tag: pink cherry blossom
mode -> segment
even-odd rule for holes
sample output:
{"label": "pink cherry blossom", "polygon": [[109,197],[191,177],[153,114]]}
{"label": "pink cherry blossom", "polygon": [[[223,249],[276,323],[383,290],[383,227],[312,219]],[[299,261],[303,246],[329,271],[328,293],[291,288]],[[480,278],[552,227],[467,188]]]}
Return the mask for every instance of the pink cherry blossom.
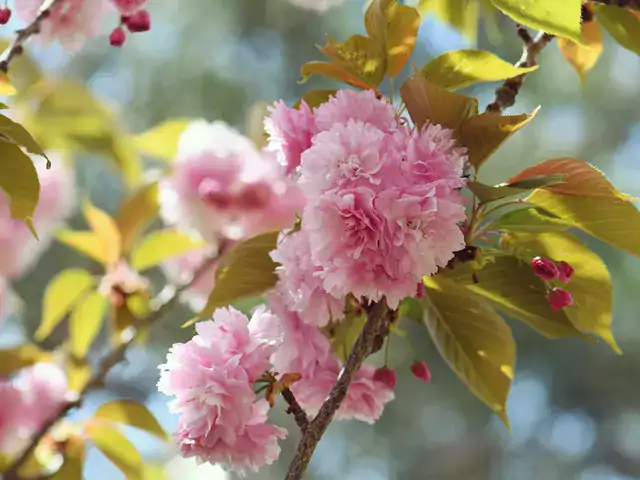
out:
{"label": "pink cherry blossom", "polygon": [[265,119],[264,126],[269,138],[268,149],[276,152],[278,160],[286,169],[287,174],[293,172],[300,164],[301,153],[311,146],[311,138],[316,132],[314,117],[306,102],[302,101],[298,109],[290,108],[282,101],[278,101],[269,109],[270,115]]}
{"label": "pink cherry blossom", "polygon": [[272,259],[281,264],[276,269],[279,279],[277,288],[289,309],[298,313],[303,322],[312,325],[319,327],[325,326],[330,320],[337,321],[344,317],[345,298],[337,298],[327,293],[322,284],[322,280],[319,275],[322,269],[314,265],[311,259],[310,249],[306,229],[296,232],[284,231],[278,239],[278,248],[270,254]]}
{"label": "pink cherry blossom", "polygon": [[398,125],[395,111],[389,102],[384,99],[378,99],[372,90],[357,91],[344,89],[339,91],[326,102],[316,108],[314,112],[316,127],[321,131],[332,129],[337,124],[346,124],[352,121],[360,122],[372,125],[385,133],[389,133],[395,130]]}
{"label": "pink cherry blossom", "polygon": [[33,223],[40,240],[35,239],[32,233],[24,222],[12,218],[7,197],[4,192],[0,190],[0,275],[11,278],[21,276],[31,269],[50,244],[53,231],[71,214],[76,202],[74,172],[70,166],[65,165],[63,158],[55,154],[49,154],[52,164],[51,169],[46,169],[45,160],[34,156],[34,162],[38,173],[40,184],[40,197],[34,214]]}
{"label": "pink cherry blossom", "polygon": [[[48,45],[57,40],[66,50],[75,51],[80,49],[86,40],[96,36],[100,33],[101,19],[113,7],[108,0],[62,0],[53,10],[49,17],[42,23],[40,32],[35,38]],[[43,2],[39,0],[15,0],[16,14],[25,22],[30,22],[35,19]]]}
{"label": "pink cherry blossom", "polygon": [[119,12],[124,15],[129,15],[142,8],[147,2],[147,0],[111,0]]}

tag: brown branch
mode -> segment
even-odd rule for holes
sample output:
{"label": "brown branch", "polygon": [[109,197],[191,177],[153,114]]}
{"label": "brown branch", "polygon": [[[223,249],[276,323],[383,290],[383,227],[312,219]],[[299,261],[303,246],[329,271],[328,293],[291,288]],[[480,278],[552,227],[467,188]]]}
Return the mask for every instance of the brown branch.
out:
{"label": "brown branch", "polygon": [[7,48],[0,55],[0,72],[7,73],[11,63],[15,57],[23,53],[23,45],[28,41],[30,37],[39,33],[43,22],[48,18],[53,10],[62,0],[45,0],[41,6],[35,19],[24,28],[16,31],[16,36]]}
{"label": "brown branch", "polygon": [[606,5],[615,6],[623,8],[628,8],[633,10],[640,11],[640,0],[591,0],[595,3],[606,4]]}
{"label": "brown branch", "polygon": [[293,414],[297,424],[300,428],[303,434],[309,426],[309,420],[307,415],[296,399],[292,391],[288,387],[282,391],[282,395],[289,406],[286,412],[289,414]]}
{"label": "brown branch", "polygon": [[[519,24],[517,24],[517,33],[524,43],[523,53],[521,58],[514,66],[521,68],[536,66],[538,63],[538,56],[543,48],[554,38],[554,36],[543,32],[539,32],[535,39],[532,39],[525,27]],[[523,74],[518,76],[507,79],[495,92],[496,96],[495,101],[487,106],[486,112],[501,113],[505,109],[514,105],[516,97],[520,90],[527,74]]]}
{"label": "brown branch", "polygon": [[381,348],[385,337],[388,335],[390,326],[393,319],[392,312],[387,308],[386,303],[382,301],[372,306],[369,311],[367,320],[337,380],[315,418],[311,422],[306,430],[302,431],[302,437],[286,476],[286,480],[297,480],[301,479],[322,436],[327,429],[340,405],[346,396],[350,382],[364,361],[368,356]]}
{"label": "brown branch", "polygon": [[[110,369],[124,359],[127,350],[135,341],[142,330],[131,327],[123,332],[121,336],[121,342],[103,358],[91,377],[79,393],[73,398],[64,403],[55,415],[42,425],[32,438],[28,446],[12,463],[0,477],[4,480],[20,480],[18,469],[23,465],[42,439],[46,436],[54,425],[73,409],[80,406],[85,395],[90,391],[103,385],[104,380]],[[204,261],[194,273],[192,279],[176,289],[173,295],[154,310],[143,321],[145,327],[149,327],[160,319],[176,302],[181,294],[202,276],[218,259],[224,250],[223,246],[219,254]]]}

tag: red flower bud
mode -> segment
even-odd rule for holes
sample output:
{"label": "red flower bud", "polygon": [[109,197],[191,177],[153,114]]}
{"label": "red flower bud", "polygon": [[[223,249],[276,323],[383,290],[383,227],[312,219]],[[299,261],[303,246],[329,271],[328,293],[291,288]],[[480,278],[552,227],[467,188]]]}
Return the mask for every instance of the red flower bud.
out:
{"label": "red flower bud", "polygon": [[113,46],[117,47],[121,47],[124,43],[126,39],[126,35],[124,30],[123,29],[118,27],[114,29],[111,33],[109,37],[110,44]]}
{"label": "red flower bud", "polygon": [[547,258],[535,257],[531,263],[531,267],[536,275],[542,279],[547,280],[552,280],[558,278],[560,274],[558,268],[555,263],[551,260]]}
{"label": "red flower bud", "polygon": [[417,285],[417,287],[416,298],[421,299],[424,297],[424,288],[425,290],[424,284],[423,282],[419,282]]}
{"label": "red flower bud", "polygon": [[560,288],[553,288],[548,294],[548,301],[553,311],[557,311],[561,310],[569,306],[573,305],[573,298],[570,292],[567,291]]}
{"label": "red flower bud", "polygon": [[563,283],[567,284],[575,271],[571,265],[564,261],[561,261],[559,267],[559,278]]}
{"label": "red flower bud", "polygon": [[5,7],[0,7],[0,24],[4,25],[4,24],[8,23],[11,17],[12,12],[8,7],[4,6]]}
{"label": "red flower bud", "polygon": [[411,367],[411,370],[414,376],[421,380],[428,383],[431,378],[431,374],[428,367],[424,361],[415,362]]}
{"label": "red flower bud", "polygon": [[377,381],[382,383],[391,389],[394,389],[396,385],[396,375],[395,371],[385,366],[377,369],[374,373],[373,380]]}
{"label": "red flower bud", "polygon": [[130,32],[133,33],[144,32],[150,30],[151,26],[151,20],[149,12],[146,10],[139,10],[131,15],[126,22],[126,25]]}

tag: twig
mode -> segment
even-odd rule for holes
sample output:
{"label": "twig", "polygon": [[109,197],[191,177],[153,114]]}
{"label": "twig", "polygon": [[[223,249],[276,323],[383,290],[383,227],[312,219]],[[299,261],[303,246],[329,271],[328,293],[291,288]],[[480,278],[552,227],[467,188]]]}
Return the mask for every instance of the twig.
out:
{"label": "twig", "polygon": [[[518,23],[517,28],[518,35],[524,41],[524,47],[522,57],[515,65],[518,68],[531,67],[538,64],[538,56],[541,51],[555,36],[544,32],[539,32],[535,39],[532,39],[525,27]],[[527,74],[523,74],[518,76],[507,79],[502,86],[496,89],[496,100],[486,107],[486,112],[500,113],[505,109],[514,105],[516,96],[517,96]]]}
{"label": "twig", "polygon": [[640,11],[640,0],[591,0],[595,3],[599,3],[624,8],[628,8],[634,10]]}
{"label": "twig", "polygon": [[309,426],[309,420],[307,415],[296,399],[292,391],[288,388],[282,391],[282,395],[289,406],[287,410],[287,414],[293,414],[297,424],[300,428],[303,434]]}
{"label": "twig", "polygon": [[286,480],[300,480],[305,471],[322,436],[327,429],[340,405],[345,397],[352,378],[361,366],[366,357],[378,350],[382,347],[384,339],[388,334],[393,317],[385,302],[383,301],[373,305],[369,312],[367,320],[337,380],[315,418],[311,422],[306,430],[303,430],[302,437],[286,476]]}
{"label": "twig", "polygon": [[[132,328],[124,331],[121,337],[121,342],[103,358],[91,377],[76,397],[66,402],[54,416],[44,423],[31,439],[28,446],[13,462],[0,477],[4,480],[20,480],[18,471],[43,438],[59,420],[63,418],[71,410],[80,406],[85,395],[90,391],[102,385],[107,374],[111,368],[124,359],[127,350],[135,341],[141,331]],[[195,282],[216,262],[222,253],[222,248],[219,254],[206,260],[202,264],[194,273],[192,279],[176,289],[173,295],[159,306],[144,319],[144,324],[147,328],[158,321],[175,303],[181,294]]]}
{"label": "twig", "polygon": [[0,56],[0,72],[7,73],[13,59],[23,53],[23,46],[31,36],[38,34],[41,30],[41,25],[51,14],[54,9],[62,0],[45,0],[41,6],[35,19],[23,29],[17,30],[16,35],[11,43]]}

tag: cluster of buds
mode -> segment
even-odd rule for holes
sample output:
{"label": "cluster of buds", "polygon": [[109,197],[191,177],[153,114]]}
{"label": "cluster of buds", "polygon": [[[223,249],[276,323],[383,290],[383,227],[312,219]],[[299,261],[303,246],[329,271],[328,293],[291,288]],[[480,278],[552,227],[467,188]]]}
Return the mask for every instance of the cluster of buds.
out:
{"label": "cluster of buds", "polygon": [[[566,285],[574,273],[574,269],[566,262],[562,261],[557,263],[548,258],[534,257],[531,263],[532,270],[538,277],[548,282],[558,280]],[[559,311],[569,306],[573,305],[573,298],[570,292],[558,287],[550,287],[547,298],[550,305],[554,311]]]}
{"label": "cluster of buds", "polygon": [[[377,369],[374,374],[373,379],[383,383],[390,389],[394,389],[396,385],[396,375],[395,371],[386,366]],[[431,378],[431,374],[427,364],[423,361],[417,361],[412,364],[411,369],[412,372],[415,377],[429,384]]]}
{"label": "cluster of buds", "polygon": [[151,18],[148,11],[142,7],[146,2],[146,0],[114,0],[115,5],[121,13],[120,21],[120,25],[113,30],[109,36],[110,44],[116,47],[120,47],[124,44],[126,37],[125,27],[131,33],[137,33],[149,31],[151,27]]}

